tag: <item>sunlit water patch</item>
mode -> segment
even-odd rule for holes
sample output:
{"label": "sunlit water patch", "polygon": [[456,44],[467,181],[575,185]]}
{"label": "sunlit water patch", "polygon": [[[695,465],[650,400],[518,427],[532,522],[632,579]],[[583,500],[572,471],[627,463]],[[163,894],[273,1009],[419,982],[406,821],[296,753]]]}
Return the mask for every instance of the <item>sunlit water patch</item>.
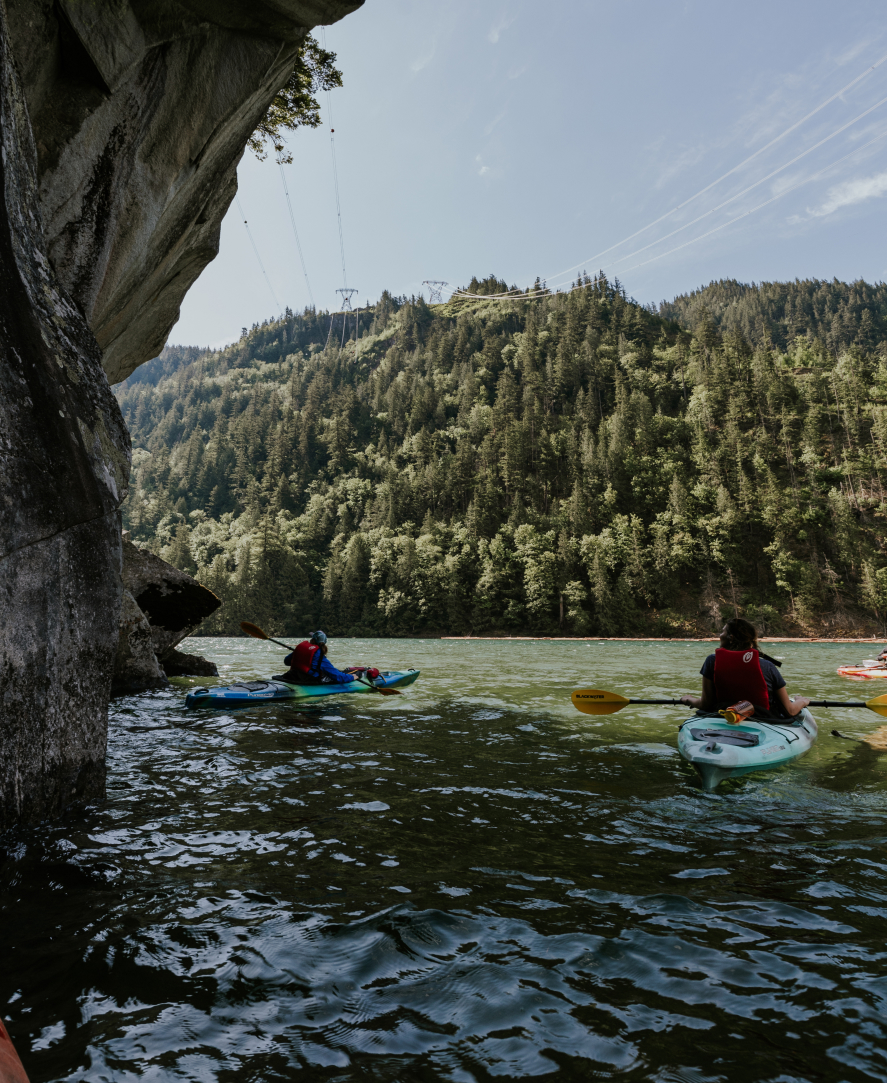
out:
{"label": "sunlit water patch", "polygon": [[[885,947],[887,760],[866,746],[829,737],[831,727],[856,736],[878,726],[876,715],[847,711],[820,715],[822,737],[809,755],[789,768],[736,781],[704,795],[676,752],[677,711],[647,707],[597,719],[575,713],[568,694],[582,685],[653,697],[697,688],[705,644],[338,641],[333,657],[424,672],[402,697],[342,697],[318,706],[268,704],[228,713],[184,710],[185,679],[169,691],[117,700],[112,710],[107,801],[61,824],[11,832],[3,839],[0,1003],[33,1081],[368,1079],[611,1078],[631,1080],[881,1080],[887,1075]],[[835,667],[862,654],[852,645],[777,645],[792,691],[855,699],[862,689],[835,676]],[[218,662],[226,680],[265,676],[281,668],[278,649],[246,640],[199,640],[190,645]]]}

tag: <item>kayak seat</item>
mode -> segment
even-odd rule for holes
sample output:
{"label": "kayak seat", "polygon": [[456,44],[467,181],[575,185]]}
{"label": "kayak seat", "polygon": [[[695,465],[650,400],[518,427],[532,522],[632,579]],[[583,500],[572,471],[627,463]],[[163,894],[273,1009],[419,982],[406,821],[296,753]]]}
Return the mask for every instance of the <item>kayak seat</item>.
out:
{"label": "kayak seat", "polygon": [[750,732],[724,729],[716,729],[704,730],[700,728],[691,728],[691,735],[695,740],[704,741],[716,741],[722,744],[750,748],[759,745],[760,741],[759,734]]}

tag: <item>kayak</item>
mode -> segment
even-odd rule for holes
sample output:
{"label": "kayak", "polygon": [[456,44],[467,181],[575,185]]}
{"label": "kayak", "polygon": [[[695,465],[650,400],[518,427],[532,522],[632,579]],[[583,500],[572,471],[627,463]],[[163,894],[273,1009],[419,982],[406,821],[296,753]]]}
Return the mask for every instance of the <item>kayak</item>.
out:
{"label": "kayak", "polygon": [[858,665],[847,665],[837,668],[838,675],[857,680],[863,680],[877,678],[887,678],[887,665],[871,658]]}
{"label": "kayak", "polygon": [[721,781],[756,771],[773,769],[795,760],[810,749],[818,736],[817,724],[806,707],[792,720],[764,721],[751,717],[738,724],[731,724],[718,715],[697,714],[686,720],[679,729],[678,748],[680,753],[697,771],[707,792],[713,791]]}
{"label": "kayak", "polygon": [[[273,701],[305,700],[334,695],[362,693],[370,694],[374,689],[362,681],[356,681],[345,684],[336,683],[313,685],[291,684],[278,679],[239,682],[225,686],[204,687],[195,689],[188,693],[185,702],[190,708],[211,707],[227,708]],[[420,674],[420,670],[413,669],[406,671],[383,672],[374,682],[375,687],[402,687],[412,684]]]}

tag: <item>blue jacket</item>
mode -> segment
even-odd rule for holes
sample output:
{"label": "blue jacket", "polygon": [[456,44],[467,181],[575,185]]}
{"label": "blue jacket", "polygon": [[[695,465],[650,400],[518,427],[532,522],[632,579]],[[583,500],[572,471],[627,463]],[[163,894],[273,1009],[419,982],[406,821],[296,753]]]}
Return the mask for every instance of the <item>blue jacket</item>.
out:
{"label": "blue jacket", "polygon": [[[324,654],[322,649],[318,648],[312,658],[308,675],[321,683],[351,683],[356,679],[354,675],[342,672],[332,665]],[[284,660],[284,664],[291,666],[294,655],[290,654]]]}

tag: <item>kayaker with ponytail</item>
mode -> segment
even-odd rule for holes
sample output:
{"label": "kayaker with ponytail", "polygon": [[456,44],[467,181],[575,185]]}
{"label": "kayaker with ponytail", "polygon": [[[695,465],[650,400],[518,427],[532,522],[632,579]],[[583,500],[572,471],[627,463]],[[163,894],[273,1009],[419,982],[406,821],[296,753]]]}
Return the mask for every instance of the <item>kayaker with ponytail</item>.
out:
{"label": "kayaker with ponytail", "polygon": [[680,698],[683,703],[702,711],[720,711],[742,700],[752,702],[757,716],[796,717],[811,700],[805,697],[790,698],[786,689],[786,682],[779,671],[778,664],[760,651],[755,627],[746,619],[735,617],[726,623],[720,635],[720,647],[706,658],[701,670],[703,687],[701,696],[685,695]]}
{"label": "kayaker with ponytail", "polygon": [[319,630],[312,634],[310,638],[298,644],[294,650],[283,660],[290,668],[287,673],[273,679],[295,684],[311,684],[350,683],[357,679],[354,673],[338,670],[327,658],[328,649],[326,633]]}

